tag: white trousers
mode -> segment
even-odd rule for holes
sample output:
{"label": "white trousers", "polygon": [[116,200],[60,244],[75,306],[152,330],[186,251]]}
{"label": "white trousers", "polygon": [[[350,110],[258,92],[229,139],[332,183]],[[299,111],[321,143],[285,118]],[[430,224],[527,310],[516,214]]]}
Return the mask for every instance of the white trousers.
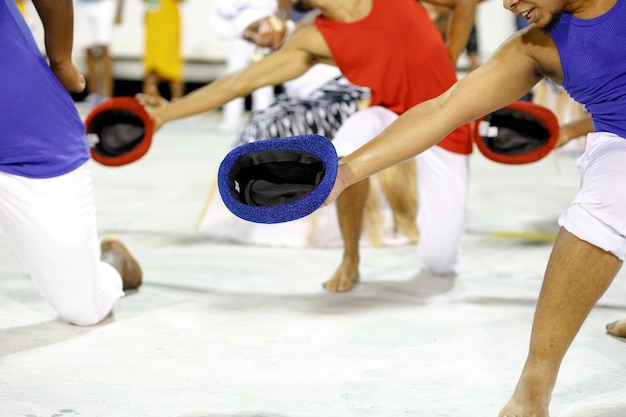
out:
{"label": "white trousers", "polygon": [[[438,146],[434,146],[416,157],[417,166],[418,214],[417,223],[420,233],[418,252],[424,268],[430,272],[437,274],[453,274],[460,260],[460,241],[466,226],[467,202],[469,178],[469,156],[450,152]],[[338,131],[333,141],[339,157],[346,156],[375,137],[398,117],[394,112],[382,107],[374,106],[356,113],[347,120]]]}
{"label": "white trousers", "polygon": [[23,177],[0,172],[0,225],[8,236],[40,294],[58,313],[63,319],[78,325],[91,325],[97,323],[110,313],[116,301],[123,296],[121,277],[115,268],[101,261],[95,214],[95,207],[90,167],[88,162],[79,168],[67,174],[53,178],[37,179]]}
{"label": "white trousers", "polygon": [[92,48],[100,46],[108,46],[111,44],[115,22],[117,4],[117,0],[102,0],[98,1],[88,1],[90,2],[79,1],[75,2],[76,26],[81,35],[77,43],[87,48]]}
{"label": "white trousers", "polygon": [[580,189],[572,203],[559,219],[559,225],[581,239],[615,255],[619,259],[623,261],[626,257],[626,139],[610,133],[590,133],[587,138],[585,151],[577,161],[577,167],[581,180]]}

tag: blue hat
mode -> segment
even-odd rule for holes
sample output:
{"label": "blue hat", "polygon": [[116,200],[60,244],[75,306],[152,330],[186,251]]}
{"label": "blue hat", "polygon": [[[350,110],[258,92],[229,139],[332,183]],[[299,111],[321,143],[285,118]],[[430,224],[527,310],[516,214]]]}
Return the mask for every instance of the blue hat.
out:
{"label": "blue hat", "polygon": [[320,135],[309,134],[291,137],[267,139],[238,146],[229,152],[220,165],[218,173],[218,189],[227,208],[238,217],[252,222],[270,224],[290,221],[301,218],[318,209],[323,203],[332,189],[336,178],[338,161],[336,151],[330,140]]}

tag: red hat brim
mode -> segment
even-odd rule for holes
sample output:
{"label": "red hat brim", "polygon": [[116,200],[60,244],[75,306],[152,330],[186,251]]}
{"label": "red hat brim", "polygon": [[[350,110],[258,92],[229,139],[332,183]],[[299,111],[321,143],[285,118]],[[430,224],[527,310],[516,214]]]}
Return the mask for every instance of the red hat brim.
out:
{"label": "red hat brim", "polygon": [[151,145],[153,133],[153,124],[144,107],[134,97],[114,97],[102,103],[96,107],[86,116],[85,123],[87,136],[91,149],[91,155],[94,160],[106,166],[119,166],[129,164],[143,157],[148,151]]}
{"label": "red hat brim", "polygon": [[507,164],[525,164],[535,162],[543,158],[555,148],[559,134],[559,123],[554,113],[545,107],[526,101],[516,101],[501,109],[487,115],[475,122],[474,140],[481,153],[487,158],[496,162]]}

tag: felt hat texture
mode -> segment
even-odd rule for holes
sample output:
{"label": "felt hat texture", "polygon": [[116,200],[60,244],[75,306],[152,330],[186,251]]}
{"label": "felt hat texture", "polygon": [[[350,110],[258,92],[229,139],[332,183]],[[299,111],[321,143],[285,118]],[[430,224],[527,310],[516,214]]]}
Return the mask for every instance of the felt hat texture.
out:
{"label": "felt hat texture", "polygon": [[543,158],[555,147],[559,134],[559,123],[554,113],[547,108],[527,101],[516,101],[501,109],[487,115],[476,121],[474,136],[477,147],[484,156],[496,162],[507,164],[525,164],[535,162]]}
{"label": "felt hat texture", "polygon": [[267,139],[238,146],[229,152],[221,163],[218,172],[218,189],[225,205],[235,215],[250,222],[271,224],[291,221],[307,216],[321,206],[332,189],[336,178],[338,162],[336,151],[330,140],[323,136],[313,134],[297,136]]}
{"label": "felt hat texture", "polygon": [[134,97],[114,97],[95,107],[86,117],[85,123],[87,138],[91,151],[92,159],[106,166],[119,166],[128,164],[141,158],[147,153],[151,145],[153,130],[153,126],[149,116],[142,105]]}

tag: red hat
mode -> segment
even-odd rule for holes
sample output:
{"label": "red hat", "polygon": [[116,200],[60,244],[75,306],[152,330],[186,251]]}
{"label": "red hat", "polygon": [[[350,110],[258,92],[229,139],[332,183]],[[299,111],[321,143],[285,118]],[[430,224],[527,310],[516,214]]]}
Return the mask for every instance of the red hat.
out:
{"label": "red hat", "polygon": [[559,125],[556,117],[548,108],[526,101],[516,101],[501,109],[487,115],[476,121],[474,138],[480,152],[486,157],[496,162],[507,164],[523,164],[535,162],[541,159],[555,147],[559,134]]}
{"label": "red hat", "polygon": [[134,97],[114,97],[102,103],[93,109],[87,116],[85,120],[87,139],[90,145],[92,158],[103,165],[112,166],[126,165],[137,160],[145,155],[150,148],[153,132],[153,126],[149,116],[144,107]]}

